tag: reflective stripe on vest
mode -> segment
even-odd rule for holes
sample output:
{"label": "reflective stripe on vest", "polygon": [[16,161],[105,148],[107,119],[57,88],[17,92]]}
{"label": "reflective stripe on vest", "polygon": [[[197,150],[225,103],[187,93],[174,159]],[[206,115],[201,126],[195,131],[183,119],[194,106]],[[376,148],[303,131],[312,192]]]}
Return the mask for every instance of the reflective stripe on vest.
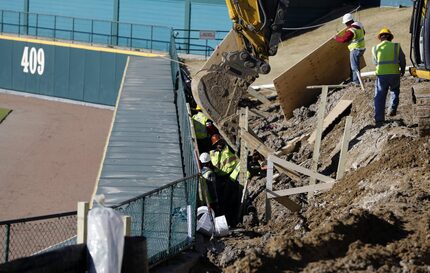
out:
{"label": "reflective stripe on vest", "polygon": [[400,66],[399,61],[400,47],[398,43],[393,43],[388,41],[384,41],[372,48],[372,52],[373,60],[376,65],[376,75],[385,75],[400,74]]}
{"label": "reflective stripe on vest", "polygon": [[208,119],[202,112],[199,112],[192,117],[195,131],[197,139],[203,139],[207,137],[208,136],[206,128],[206,123]]}
{"label": "reflective stripe on vest", "polygon": [[234,169],[238,163],[238,160],[235,154],[231,152],[227,145],[221,152],[214,150],[210,151],[210,155],[212,164],[216,167],[215,172],[216,174],[221,175],[227,175],[231,173]]}
{"label": "reflective stripe on vest", "polygon": [[356,29],[352,27],[348,29],[348,30],[352,32],[354,36],[353,39],[348,46],[348,49],[351,51],[355,49],[363,49],[365,48],[364,37],[364,30],[362,29]]}

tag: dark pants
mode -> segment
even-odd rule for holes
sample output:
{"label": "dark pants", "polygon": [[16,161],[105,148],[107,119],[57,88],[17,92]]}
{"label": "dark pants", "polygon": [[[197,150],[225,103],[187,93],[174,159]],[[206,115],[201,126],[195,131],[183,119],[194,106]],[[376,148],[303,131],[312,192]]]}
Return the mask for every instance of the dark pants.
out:
{"label": "dark pants", "polygon": [[234,227],[237,226],[240,207],[241,191],[242,193],[239,183],[236,181],[232,181],[227,174],[227,176],[217,177],[217,183],[216,187],[218,198],[219,209],[216,215],[218,216],[225,215],[227,222],[230,227]]}

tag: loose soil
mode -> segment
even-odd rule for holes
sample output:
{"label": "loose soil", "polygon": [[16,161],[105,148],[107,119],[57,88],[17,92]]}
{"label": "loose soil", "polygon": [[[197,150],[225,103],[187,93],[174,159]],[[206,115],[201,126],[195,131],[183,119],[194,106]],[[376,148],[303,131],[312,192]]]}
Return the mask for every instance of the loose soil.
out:
{"label": "loose soil", "polygon": [[[365,91],[353,86],[329,92],[326,114],[342,99],[354,100],[349,112],[340,117],[325,133],[322,143],[318,171],[328,176],[335,177],[346,114],[351,115],[353,122],[345,175],[329,192],[317,192],[312,199],[303,194],[296,195],[291,198],[303,207],[299,212],[294,213],[272,200],[272,219],[265,224],[265,174],[251,179],[249,187],[249,198],[257,210],[258,221],[250,221],[251,216],[245,216],[243,225],[232,232],[231,236],[220,238],[203,249],[204,257],[194,272],[392,272],[430,272],[430,137],[419,137],[413,115],[411,87],[416,81],[410,77],[403,77],[401,84],[400,105],[396,116],[386,118],[386,123],[379,127],[374,125],[373,110],[374,79],[367,79]],[[312,132],[316,125],[316,115],[319,101],[309,106],[296,109],[293,118],[286,120],[275,97],[271,107],[265,107],[254,101],[246,101],[246,105],[265,113],[268,117],[253,116],[250,120],[250,127],[266,145],[278,151],[292,139]],[[369,40],[381,26],[379,22],[395,22],[391,27],[400,40],[408,38],[407,29],[411,9],[370,9],[360,13],[360,19],[367,28]],[[293,152],[280,157],[307,168],[311,167],[313,146],[304,139]],[[309,184],[309,178],[304,176],[296,181],[282,174],[273,182],[274,191]],[[316,40],[319,34],[311,32],[284,42],[291,45],[297,38],[297,44],[305,45],[304,41]],[[402,42],[404,52],[408,52],[408,42]],[[304,47],[289,47],[299,52]],[[279,66],[285,70],[285,62]]]}

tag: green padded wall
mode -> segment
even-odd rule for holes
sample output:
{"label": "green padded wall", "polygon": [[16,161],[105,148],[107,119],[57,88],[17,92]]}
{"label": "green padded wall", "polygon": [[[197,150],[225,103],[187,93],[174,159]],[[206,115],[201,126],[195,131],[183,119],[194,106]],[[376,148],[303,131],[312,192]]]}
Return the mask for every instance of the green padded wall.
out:
{"label": "green padded wall", "polygon": [[11,40],[0,39],[0,84],[0,88],[81,101],[114,106],[128,55],[61,46]]}

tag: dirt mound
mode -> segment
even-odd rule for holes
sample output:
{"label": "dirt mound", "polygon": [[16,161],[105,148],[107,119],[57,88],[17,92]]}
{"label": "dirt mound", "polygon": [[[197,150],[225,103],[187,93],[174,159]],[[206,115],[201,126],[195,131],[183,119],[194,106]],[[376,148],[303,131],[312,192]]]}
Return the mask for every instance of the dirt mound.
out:
{"label": "dirt mound", "polygon": [[[251,201],[257,209],[260,222],[257,226],[246,226],[227,238],[219,239],[215,248],[208,252],[207,257],[211,263],[226,272],[345,272],[353,271],[368,272],[430,272],[430,137],[418,138],[412,114],[410,87],[414,81],[410,78],[402,78],[400,104],[397,116],[387,118],[387,122],[381,127],[373,126],[373,82],[368,82],[364,92],[354,87],[330,91],[326,113],[332,109],[340,99],[350,99],[354,102],[348,114],[353,117],[352,139],[346,165],[348,170],[344,178],[336,183],[332,190],[317,195],[310,201],[305,194],[292,196],[294,200],[302,205],[302,211],[293,214],[273,200],[272,217],[268,224],[263,224],[265,209],[265,177],[253,177],[249,188]],[[253,117],[249,125],[269,147],[278,150],[294,137],[311,133],[316,123],[318,103],[297,109],[292,119],[284,120],[280,106],[275,103],[272,107],[255,106],[258,110],[270,113],[267,118]],[[340,147],[339,140],[343,133],[345,115],[339,118],[324,137],[322,144],[319,172],[335,177]],[[313,147],[303,139],[296,151],[281,157],[306,167],[310,167]],[[274,190],[309,184],[308,178],[304,177],[298,181],[281,174],[274,182]],[[248,101],[247,106],[254,106]]]}

